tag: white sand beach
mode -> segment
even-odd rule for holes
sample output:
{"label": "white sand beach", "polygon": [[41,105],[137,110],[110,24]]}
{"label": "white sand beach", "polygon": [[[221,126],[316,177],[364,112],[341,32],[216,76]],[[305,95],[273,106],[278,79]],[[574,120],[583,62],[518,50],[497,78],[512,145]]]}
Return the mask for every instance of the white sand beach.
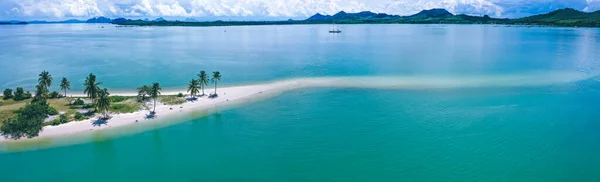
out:
{"label": "white sand beach", "polygon": [[[115,128],[149,122],[170,122],[168,118],[198,112],[206,112],[206,114],[218,110],[217,108],[230,106],[267,98],[275,96],[283,92],[301,88],[318,87],[343,88],[366,88],[389,89],[437,89],[460,88],[499,87],[520,87],[549,85],[576,81],[586,79],[592,76],[579,73],[568,72],[546,73],[477,77],[333,77],[293,79],[261,84],[218,88],[219,97],[213,99],[202,97],[193,102],[189,102],[179,105],[170,105],[157,104],[156,110],[157,114],[155,119],[146,119],[146,115],[151,111],[143,110],[126,114],[112,114],[112,118],[106,124],[95,125],[96,118],[54,126],[45,126],[37,138],[12,140],[0,137],[0,144],[12,143],[31,140],[50,139],[61,136],[69,136],[73,134],[89,132],[101,132]],[[163,91],[161,95],[174,95],[186,92],[182,90],[173,90],[171,91]],[[134,96],[138,94],[133,92],[114,93],[111,95]],[[207,88],[206,93],[213,93],[213,89]]]}

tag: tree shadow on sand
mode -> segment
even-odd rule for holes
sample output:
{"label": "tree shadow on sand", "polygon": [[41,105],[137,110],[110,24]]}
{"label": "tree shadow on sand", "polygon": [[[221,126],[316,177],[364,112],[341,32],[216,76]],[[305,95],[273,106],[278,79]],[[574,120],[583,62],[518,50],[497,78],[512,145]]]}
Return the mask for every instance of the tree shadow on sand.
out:
{"label": "tree shadow on sand", "polygon": [[102,125],[106,125],[108,124],[108,120],[104,119],[99,119],[95,121],[92,123],[93,128],[94,127],[100,127]]}
{"label": "tree shadow on sand", "polygon": [[96,126],[100,127],[102,125],[108,125],[108,120],[109,120],[113,117],[107,116],[103,116],[105,117],[99,117],[96,121],[95,120],[92,124],[93,127],[97,127]]}

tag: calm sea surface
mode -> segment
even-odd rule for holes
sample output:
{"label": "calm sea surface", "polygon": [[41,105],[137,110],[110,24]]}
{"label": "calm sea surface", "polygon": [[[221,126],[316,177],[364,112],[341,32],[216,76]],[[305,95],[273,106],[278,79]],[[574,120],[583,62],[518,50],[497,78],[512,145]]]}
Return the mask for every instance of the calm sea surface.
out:
{"label": "calm sea surface", "polygon": [[61,77],[71,78],[74,92],[79,92],[85,76],[92,72],[111,90],[131,90],[140,85],[155,81],[167,88],[181,88],[201,70],[222,72],[224,84],[234,85],[292,78],[328,76],[455,76],[470,77],[535,73],[572,72],[584,74],[589,77],[579,81],[545,86],[517,87],[389,90],[385,89],[340,89],[326,88],[297,90],[266,100],[251,103],[200,118],[183,117],[186,122],[137,134],[104,137],[81,144],[33,151],[0,153],[0,181],[294,181],[600,181],[600,77],[596,76],[600,71],[600,29],[503,27],[460,25],[344,25],[340,35],[328,35],[329,25],[221,27],[146,27],[118,28],[105,24],[101,25],[48,25],[0,26],[0,89],[22,86],[31,90],[40,71],[48,70],[58,83]]}

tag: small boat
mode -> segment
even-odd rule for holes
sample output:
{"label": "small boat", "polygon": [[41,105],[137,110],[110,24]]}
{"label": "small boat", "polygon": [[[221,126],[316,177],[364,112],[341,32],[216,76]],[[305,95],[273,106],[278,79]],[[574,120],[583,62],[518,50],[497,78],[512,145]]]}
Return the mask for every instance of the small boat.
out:
{"label": "small boat", "polygon": [[342,31],[338,29],[334,21],[332,27],[332,29],[328,32],[334,34],[338,34],[342,32]]}

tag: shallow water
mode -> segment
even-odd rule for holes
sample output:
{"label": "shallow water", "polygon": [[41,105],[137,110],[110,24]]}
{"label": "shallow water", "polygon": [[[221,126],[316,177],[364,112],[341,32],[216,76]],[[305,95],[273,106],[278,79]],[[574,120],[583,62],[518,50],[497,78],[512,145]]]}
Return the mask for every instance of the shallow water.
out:
{"label": "shallow water", "polygon": [[[226,109],[202,118],[184,117],[174,118],[182,123],[131,135],[97,135],[85,143],[48,149],[0,154],[0,174],[5,181],[115,181],[298,181],[600,181],[600,131],[600,79],[597,75],[600,62],[600,29],[528,28],[449,25],[348,25],[343,27],[344,34],[328,35],[326,26],[315,25],[307,26],[219,27],[202,28],[158,27],[121,29],[109,27],[100,30],[96,25],[33,25],[29,26],[0,26],[0,46],[0,60],[13,60],[6,64],[28,63],[28,69],[11,69],[0,66],[0,87],[26,86],[34,83],[38,72],[46,68],[57,78],[63,75],[82,81],[87,73],[94,71],[108,88],[127,90],[150,81],[158,81],[169,88],[179,88],[201,69],[222,71],[225,84],[240,84],[292,78],[320,76],[378,76],[370,81],[358,79],[354,83],[366,88],[318,88],[295,90],[273,98],[230,109]],[[420,87],[416,89],[390,89],[389,78],[397,75],[424,83],[446,85],[446,87]]]}
{"label": "shallow water", "polygon": [[408,75],[479,75],[527,72],[532,71],[572,71],[587,72],[596,70],[599,66],[600,29],[499,27],[467,25],[343,25],[344,33],[334,36],[327,32],[330,25],[264,26],[218,27],[152,27],[120,28],[104,25],[59,25],[0,26],[0,58],[3,64],[0,68],[0,88],[24,86],[32,91],[40,71],[47,70],[52,74],[57,82],[63,77],[71,78],[73,90],[81,90],[84,79],[91,71],[111,90],[129,90],[155,81],[168,88],[181,88],[201,70],[212,71],[219,70],[223,75],[223,84],[235,84],[261,82],[289,78],[323,76]]}

